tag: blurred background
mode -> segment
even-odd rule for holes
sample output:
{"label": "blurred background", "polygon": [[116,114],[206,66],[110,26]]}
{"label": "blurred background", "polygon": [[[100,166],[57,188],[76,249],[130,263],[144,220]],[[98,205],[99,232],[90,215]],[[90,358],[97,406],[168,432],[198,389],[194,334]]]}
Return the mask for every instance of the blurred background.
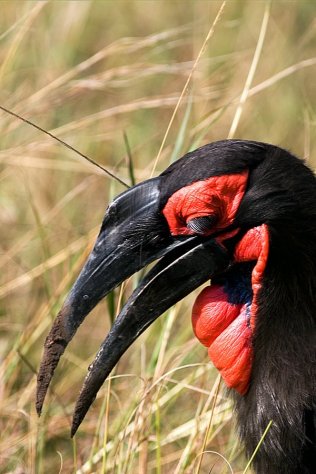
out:
{"label": "blurred background", "polygon": [[[34,408],[36,376],[45,338],[63,300],[92,246],[108,201],[125,189],[118,181],[42,132],[0,110],[0,473],[29,473],[210,473],[251,472],[237,437],[229,399],[203,348],[193,337],[190,310],[196,294],[190,296],[170,310],[141,337],[120,361],[110,382],[105,383],[74,440],[69,437],[71,416],[76,398],[88,366],[122,304],[139,278],[135,276],[120,293],[119,288],[93,311],[64,355],[55,375],[42,417],[38,419]],[[128,183],[138,182],[157,174],[186,152],[211,141],[232,137],[270,142],[289,149],[315,167],[316,31],[316,7],[313,1],[273,1],[231,0],[226,3],[203,0],[60,1],[0,1],[0,104],[56,135]]]}

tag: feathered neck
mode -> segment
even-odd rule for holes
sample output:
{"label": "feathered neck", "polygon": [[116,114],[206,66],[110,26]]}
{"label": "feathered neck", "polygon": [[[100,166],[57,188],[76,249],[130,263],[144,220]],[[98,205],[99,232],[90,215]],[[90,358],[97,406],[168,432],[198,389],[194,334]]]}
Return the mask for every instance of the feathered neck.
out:
{"label": "feathered neck", "polygon": [[299,218],[295,219],[295,228],[288,225],[278,226],[269,225],[270,245],[269,256],[258,298],[258,309],[256,327],[253,343],[254,356],[250,388],[245,397],[235,397],[241,436],[245,443],[248,454],[253,452],[270,421],[272,425],[263,442],[254,462],[257,472],[261,474],[310,474],[314,471],[316,455],[315,413],[316,405],[316,219],[311,215],[309,220]]}

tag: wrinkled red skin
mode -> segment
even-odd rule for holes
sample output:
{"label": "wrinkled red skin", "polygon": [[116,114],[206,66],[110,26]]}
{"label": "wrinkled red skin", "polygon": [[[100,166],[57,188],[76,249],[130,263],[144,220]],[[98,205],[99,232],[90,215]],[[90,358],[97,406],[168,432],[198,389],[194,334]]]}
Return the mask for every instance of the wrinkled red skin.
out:
{"label": "wrinkled red skin", "polygon": [[178,190],[168,200],[163,210],[163,213],[168,223],[172,235],[190,235],[195,234],[187,226],[188,221],[194,218],[199,217],[213,215],[217,216],[217,222],[214,228],[210,229],[210,234],[215,231],[225,229],[228,225],[232,224],[245,190],[249,173],[246,170],[239,174],[225,175],[212,177],[202,181],[198,181]]}
{"label": "wrinkled red skin", "polygon": [[[229,302],[229,297],[222,286],[218,285],[209,286],[203,289],[193,306],[192,317],[193,328],[196,336],[208,349],[209,357],[220,372],[227,386],[244,395],[248,390],[251,373],[253,355],[252,338],[256,323],[257,305],[257,298],[268,256],[269,246],[268,227],[264,224],[248,231],[235,247],[234,258],[236,263],[256,261],[252,274],[251,281],[253,296],[251,304],[234,304]],[[245,171],[239,174],[212,177],[204,181],[196,182],[178,191],[170,197],[163,211],[169,225],[172,235],[189,235],[193,233],[186,225],[190,219],[202,216],[216,215],[217,220],[209,234],[222,230],[233,223],[238,208],[246,188],[248,173]],[[217,239],[221,242],[231,234],[223,235]]]}
{"label": "wrinkled red skin", "polygon": [[255,328],[257,309],[257,303],[258,293],[261,287],[262,279],[267,262],[269,251],[269,236],[268,227],[265,223],[260,226],[250,229],[236,246],[234,254],[236,262],[244,262],[258,260],[253,270],[251,283],[253,292],[253,297],[250,316],[250,325],[253,332]]}

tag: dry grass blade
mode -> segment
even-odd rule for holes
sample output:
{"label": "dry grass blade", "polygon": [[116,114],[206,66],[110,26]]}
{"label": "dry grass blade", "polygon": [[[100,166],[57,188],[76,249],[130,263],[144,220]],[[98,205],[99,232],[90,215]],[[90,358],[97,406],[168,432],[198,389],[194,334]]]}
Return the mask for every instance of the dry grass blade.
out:
{"label": "dry grass blade", "polygon": [[224,1],[221,6],[216,16],[214,21],[211,26],[204,41],[195,61],[185,84],[183,88],[169,123],[156,158],[150,177],[152,177],[154,173],[162,151],[166,141],[168,135],[181,102],[187,90],[188,86],[195,71],[202,55],[204,52],[207,44],[214,32],[215,27],[219,20],[225,7],[226,1]]}
{"label": "dry grass blade", "polygon": [[84,61],[75,66],[74,68],[56,79],[34,94],[28,99],[29,104],[33,104],[38,101],[44,98],[53,90],[59,89],[62,85],[67,84],[76,76],[91,68],[101,61],[112,55],[116,55],[121,53],[130,54],[142,49],[154,46],[158,43],[177,36],[188,28],[184,26],[178,28],[174,28],[151,35],[142,39],[136,38],[122,38],[105,47]]}
{"label": "dry grass blade", "polygon": [[24,15],[23,21],[21,21],[21,26],[14,38],[8,51],[6,56],[2,62],[0,69],[0,84],[3,80],[3,78],[13,62],[14,62],[15,57],[18,53],[18,48],[21,47],[26,34],[28,33],[30,29],[32,24],[43,8],[47,3],[47,1],[43,1],[41,2],[37,2],[33,7],[28,13]]}
{"label": "dry grass blade", "polygon": [[201,466],[203,458],[203,454],[207,445],[209,434],[211,427],[212,421],[217,399],[219,392],[221,380],[220,376],[218,376],[218,378],[217,383],[214,385],[215,389],[215,391],[213,395],[212,393],[213,403],[211,411],[211,416],[205,434],[202,447],[202,451],[200,455],[199,456],[196,469],[196,473],[194,474],[198,474],[200,471]]}
{"label": "dry grass blade", "polygon": [[299,62],[288,67],[275,74],[257,85],[251,88],[248,92],[248,96],[250,97],[257,94],[270,87],[271,87],[281,80],[305,68],[311,67],[316,65],[316,58],[314,57]]}
{"label": "dry grass blade", "polygon": [[[49,224],[64,208],[68,204],[87,188],[91,184],[93,184],[94,176],[87,178],[66,194],[42,219],[43,226]],[[32,229],[24,234],[21,239],[12,246],[7,252],[0,256],[0,268],[2,267],[26,246],[31,240],[37,236],[36,229]]]}
{"label": "dry grass blade", "polygon": [[112,178],[116,180],[125,187],[128,188],[129,186],[122,179],[115,175],[107,169],[102,166],[91,158],[81,152],[68,143],[63,140],[59,138],[54,134],[44,129],[33,122],[10,110],[1,105],[0,104],[0,109],[9,114],[15,117],[25,123],[35,128],[41,132],[47,135],[51,138],[75,153],[86,160],[93,165],[100,169]]}
{"label": "dry grass blade", "polygon": [[242,474],[246,474],[246,473],[249,469],[250,466],[258,451],[264,439],[267,434],[273,423],[273,422],[271,419],[265,430],[254,452],[248,462]]}
{"label": "dry grass blade", "polygon": [[262,50],[268,24],[270,13],[271,4],[270,0],[267,4],[264,14],[260,31],[257,44],[254,55],[244,87],[243,91],[241,95],[237,109],[229,132],[228,134],[228,138],[233,138],[237,129],[241,116],[243,108],[248,96],[250,87],[254,77]]}
{"label": "dry grass blade", "polygon": [[9,281],[0,287],[0,298],[2,298],[11,292],[23,286],[28,284],[40,276],[46,271],[51,269],[58,265],[59,265],[67,259],[72,255],[83,249],[83,247],[89,246],[90,248],[95,240],[99,226],[94,229],[86,236],[80,238],[73,242],[68,246],[44,262],[35,267],[29,271],[10,281]]}

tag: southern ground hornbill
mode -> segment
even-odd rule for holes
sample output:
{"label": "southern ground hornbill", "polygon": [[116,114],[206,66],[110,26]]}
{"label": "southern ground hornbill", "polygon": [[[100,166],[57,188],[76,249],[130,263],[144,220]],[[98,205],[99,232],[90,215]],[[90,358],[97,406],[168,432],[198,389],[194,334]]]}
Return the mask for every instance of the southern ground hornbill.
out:
{"label": "southern ground hornbill", "polygon": [[198,297],[193,309],[193,328],[198,339],[207,347],[210,358],[219,370],[235,401],[240,434],[249,455],[254,451],[268,425],[272,423],[254,459],[255,472],[262,474],[300,474],[316,472],[316,194],[315,177],[302,161],[286,151],[270,144],[239,140],[225,140],[209,144],[189,153],[174,163],[159,176],[137,185],[118,196],[108,207],[95,246],[56,319],[46,340],[44,354],[38,377],[37,410],[40,414],[47,389],[60,357],[79,326],[90,311],[107,293],[132,274],[154,260],[159,259],[127,301],[90,367],[77,403],[73,420],[72,435],[75,433],[104,381],[121,356],[137,337],[165,310],[211,278],[212,285],[205,288]]}

